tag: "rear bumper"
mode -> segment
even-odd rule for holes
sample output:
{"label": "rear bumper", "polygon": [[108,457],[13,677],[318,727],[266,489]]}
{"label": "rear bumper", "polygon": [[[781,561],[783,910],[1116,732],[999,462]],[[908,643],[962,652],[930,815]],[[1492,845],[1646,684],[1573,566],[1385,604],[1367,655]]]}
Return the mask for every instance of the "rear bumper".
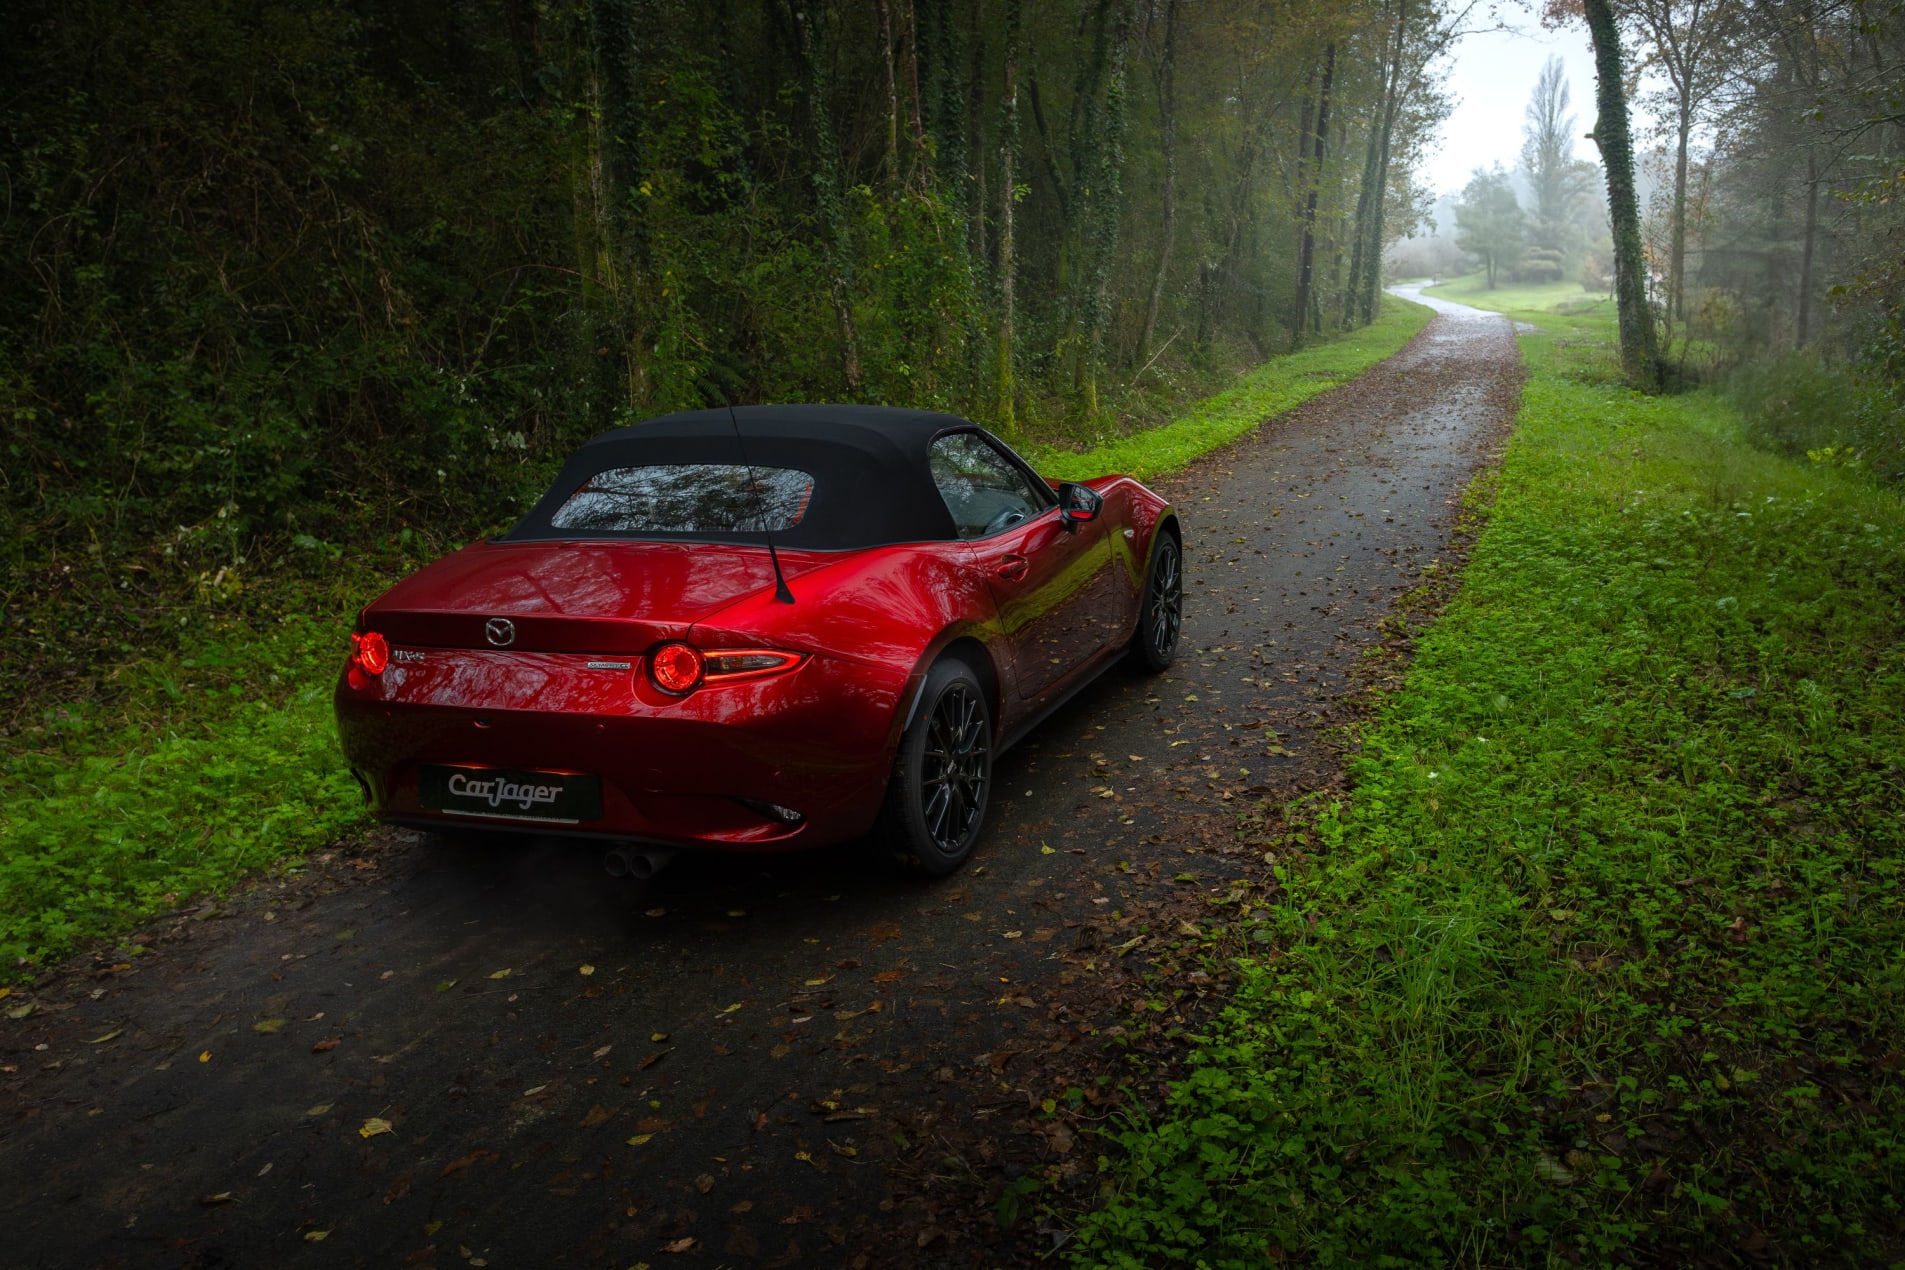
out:
{"label": "rear bumper", "polygon": [[[587,674],[576,655],[469,653],[438,669],[396,668],[361,691],[340,678],[334,698],[340,744],[377,814],[390,821],[433,827],[479,827],[638,840],[674,846],[746,851],[788,850],[846,840],[867,832],[878,812],[892,761],[891,736],[906,677],[859,664],[818,656],[786,676],[702,688],[684,698],[667,698],[622,675]],[[445,814],[419,802],[419,770],[428,765],[595,774],[601,783],[600,819],[564,824],[516,817]],[[757,805],[775,805],[800,813],[798,823],[784,824]]]}

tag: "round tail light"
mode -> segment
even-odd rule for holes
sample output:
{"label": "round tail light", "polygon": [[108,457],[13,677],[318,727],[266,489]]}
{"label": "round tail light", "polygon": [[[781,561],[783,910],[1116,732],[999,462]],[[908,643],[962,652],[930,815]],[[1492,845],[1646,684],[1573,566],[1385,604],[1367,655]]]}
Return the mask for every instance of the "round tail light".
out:
{"label": "round tail light", "polygon": [[354,661],[366,673],[373,676],[381,675],[388,666],[390,658],[388,642],[381,633],[373,631],[360,634],[353,633]]}
{"label": "round tail light", "polygon": [[680,695],[692,691],[702,681],[704,661],[700,651],[685,643],[674,642],[661,645],[650,654],[649,663],[650,674],[657,686],[669,693]]}

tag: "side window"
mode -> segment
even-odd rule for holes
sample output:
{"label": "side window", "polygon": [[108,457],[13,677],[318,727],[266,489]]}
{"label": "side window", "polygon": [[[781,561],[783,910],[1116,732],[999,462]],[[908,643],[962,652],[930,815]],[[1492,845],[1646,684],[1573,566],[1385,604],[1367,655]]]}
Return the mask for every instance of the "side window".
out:
{"label": "side window", "polygon": [[930,469],[936,485],[949,510],[961,539],[985,537],[1040,514],[1050,503],[1049,495],[1032,484],[1026,474],[979,434],[957,432],[934,441],[930,451]]}

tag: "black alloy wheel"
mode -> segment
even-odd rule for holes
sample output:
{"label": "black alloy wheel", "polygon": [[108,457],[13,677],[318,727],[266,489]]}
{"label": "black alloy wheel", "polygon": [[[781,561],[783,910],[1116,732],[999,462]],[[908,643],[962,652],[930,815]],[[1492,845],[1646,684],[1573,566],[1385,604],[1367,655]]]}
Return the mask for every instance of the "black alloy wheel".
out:
{"label": "black alloy wheel", "polygon": [[1142,599],[1138,627],[1132,642],[1133,661],[1142,669],[1151,673],[1162,672],[1174,662],[1182,621],[1183,581],[1181,549],[1175,537],[1167,531],[1159,529]]}
{"label": "black alloy wheel", "polygon": [[945,659],[930,670],[914,719],[903,736],[889,788],[886,812],[887,827],[906,863],[936,877],[951,873],[971,854],[982,828],[991,785],[992,727],[986,694],[973,670],[961,660]]}

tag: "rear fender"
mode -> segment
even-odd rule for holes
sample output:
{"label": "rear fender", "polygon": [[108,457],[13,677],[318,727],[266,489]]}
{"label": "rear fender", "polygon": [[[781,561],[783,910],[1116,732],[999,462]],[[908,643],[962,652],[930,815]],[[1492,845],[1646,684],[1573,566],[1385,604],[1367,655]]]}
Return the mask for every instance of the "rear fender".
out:
{"label": "rear fender", "polygon": [[932,668],[946,655],[958,656],[974,670],[987,694],[993,718],[994,741],[1003,735],[1005,726],[1002,672],[992,657],[988,630],[978,624],[968,622],[942,632],[920,657],[908,679],[902,699],[906,708],[896,713],[896,725],[889,739],[889,746],[895,748],[918,712],[926,679]]}
{"label": "rear fender", "polygon": [[869,681],[894,694],[894,708],[885,738],[889,755],[897,748],[931,664],[955,644],[972,646],[968,656],[993,695],[995,726],[999,723],[1001,674],[986,650],[996,633],[995,603],[983,576],[972,567],[964,543],[931,543],[855,552],[793,581],[794,604],[775,602],[771,590],[744,599],[693,626],[691,640],[704,649],[762,644],[860,663]]}

